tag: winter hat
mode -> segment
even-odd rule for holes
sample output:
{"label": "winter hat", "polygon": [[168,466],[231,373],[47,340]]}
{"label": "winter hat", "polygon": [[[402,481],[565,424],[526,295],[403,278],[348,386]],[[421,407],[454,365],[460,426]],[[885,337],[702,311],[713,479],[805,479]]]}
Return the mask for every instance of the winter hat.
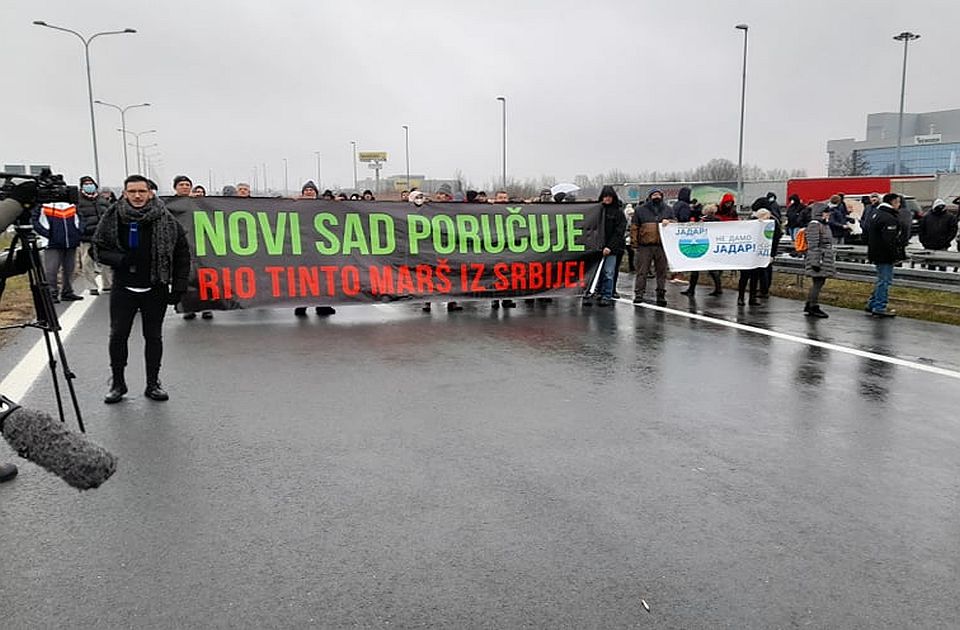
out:
{"label": "winter hat", "polygon": [[653,194],[658,193],[662,196],[664,194],[662,189],[655,187],[650,189],[647,195],[648,200]]}
{"label": "winter hat", "polygon": [[176,187],[180,183],[186,181],[192,185],[192,180],[188,176],[184,175],[177,175],[173,180],[173,186]]}
{"label": "winter hat", "polygon": [[309,180],[302,186],[301,193],[302,195],[308,189],[312,189],[319,195],[320,192],[316,184],[311,180]]}
{"label": "winter hat", "polygon": [[441,193],[452,196],[452,190],[450,186],[450,185],[445,183],[438,187],[437,193]]}
{"label": "winter hat", "polygon": [[946,204],[943,199],[937,198],[933,203],[931,207],[936,210],[938,207],[945,207]]}
{"label": "winter hat", "polygon": [[81,186],[86,183],[91,183],[95,185],[96,186],[97,184],[93,177],[88,175],[87,175],[80,177],[79,183]]}
{"label": "winter hat", "polygon": [[777,195],[773,192],[771,191],[767,193],[766,198],[769,200],[777,200]]}

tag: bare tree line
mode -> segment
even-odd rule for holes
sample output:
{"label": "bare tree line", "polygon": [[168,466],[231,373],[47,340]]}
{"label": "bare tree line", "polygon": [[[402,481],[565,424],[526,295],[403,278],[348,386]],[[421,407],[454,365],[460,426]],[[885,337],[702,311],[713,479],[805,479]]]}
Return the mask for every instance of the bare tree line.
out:
{"label": "bare tree line", "polygon": [[[630,171],[615,169],[592,176],[581,174],[574,176],[572,183],[587,191],[596,191],[606,184],[634,182],[650,183],[657,182],[733,182],[737,180],[737,165],[728,159],[715,158],[695,168],[681,171]],[[488,179],[483,190],[494,191],[504,188],[512,197],[534,198],[542,189],[550,188],[558,183],[557,177],[548,175],[542,175],[538,177],[522,179],[508,177],[505,188],[499,176]],[[767,169],[754,165],[744,165],[744,181],[774,180],[778,181],[807,176],[805,169],[785,169],[781,168]],[[477,189],[458,168],[453,178],[460,182],[462,190]]]}

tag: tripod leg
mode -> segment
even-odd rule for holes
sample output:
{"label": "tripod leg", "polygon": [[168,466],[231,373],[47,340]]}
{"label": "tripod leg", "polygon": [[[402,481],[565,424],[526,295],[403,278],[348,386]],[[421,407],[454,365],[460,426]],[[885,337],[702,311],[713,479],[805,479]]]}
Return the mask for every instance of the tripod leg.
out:
{"label": "tripod leg", "polygon": [[[54,330],[53,334],[59,354],[61,367],[71,399],[72,404],[78,424],[78,427],[81,433],[86,433],[73,382],[76,376],[69,367],[65,350],[58,331]],[[63,407],[58,394],[58,404]]]}
{"label": "tripod leg", "polygon": [[65,423],[65,418],[62,399],[60,392],[59,382],[56,369],[57,361],[54,355],[50,339],[50,331],[43,329],[48,358],[48,363],[50,370],[56,399],[57,403],[59,416],[61,423]]}

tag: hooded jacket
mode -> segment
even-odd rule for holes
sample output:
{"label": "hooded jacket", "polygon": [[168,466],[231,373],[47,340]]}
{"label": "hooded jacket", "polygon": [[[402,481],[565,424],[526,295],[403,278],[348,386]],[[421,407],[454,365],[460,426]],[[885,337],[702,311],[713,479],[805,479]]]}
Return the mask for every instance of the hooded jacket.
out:
{"label": "hooded jacket", "polygon": [[947,212],[943,201],[938,199],[934,204],[934,208],[922,216],[919,223],[919,239],[924,248],[930,250],[945,250],[949,248],[951,242],[958,232],[958,219],[957,215]]}
{"label": "hooded jacket", "polygon": [[673,211],[675,215],[677,222],[684,223],[694,220],[693,213],[693,209],[690,203],[691,197],[691,189],[688,187],[681,187],[678,193],[678,198],[676,202],[673,206]]}
{"label": "hooded jacket", "polygon": [[[604,186],[599,197],[603,213],[604,233],[603,239],[604,247],[609,248],[614,256],[621,254],[625,251],[625,235],[627,227],[626,215],[623,210],[623,205],[612,186]],[[602,203],[604,196],[613,197],[613,204],[607,205]]]}
{"label": "hooded jacket", "polygon": [[47,249],[69,249],[79,247],[83,227],[83,223],[75,205],[63,202],[39,204],[33,211],[33,225],[38,234],[48,239]]}
{"label": "hooded jacket", "polygon": [[[737,213],[734,194],[730,193],[725,193],[722,197],[716,215],[717,219],[721,221],[736,221],[740,219]],[[734,204],[728,209],[723,205],[729,202],[734,202]]]}
{"label": "hooded jacket", "polygon": [[870,224],[870,229],[868,233],[868,259],[874,264],[891,264],[897,262],[901,259],[901,232],[902,228],[896,211],[889,203],[882,203],[878,206],[877,211]]}

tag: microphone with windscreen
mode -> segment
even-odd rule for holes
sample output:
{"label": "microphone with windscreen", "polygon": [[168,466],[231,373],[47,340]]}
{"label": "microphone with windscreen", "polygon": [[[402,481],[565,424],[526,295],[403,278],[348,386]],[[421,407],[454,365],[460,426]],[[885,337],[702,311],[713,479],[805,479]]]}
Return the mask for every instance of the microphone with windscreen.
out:
{"label": "microphone with windscreen", "polygon": [[0,394],[0,432],[9,445],[22,457],[44,468],[62,479],[71,486],[80,490],[97,488],[114,474],[117,464],[117,458],[104,448],[88,440],[81,434],[70,431],[66,426],[49,415],[35,410],[25,409]]}

